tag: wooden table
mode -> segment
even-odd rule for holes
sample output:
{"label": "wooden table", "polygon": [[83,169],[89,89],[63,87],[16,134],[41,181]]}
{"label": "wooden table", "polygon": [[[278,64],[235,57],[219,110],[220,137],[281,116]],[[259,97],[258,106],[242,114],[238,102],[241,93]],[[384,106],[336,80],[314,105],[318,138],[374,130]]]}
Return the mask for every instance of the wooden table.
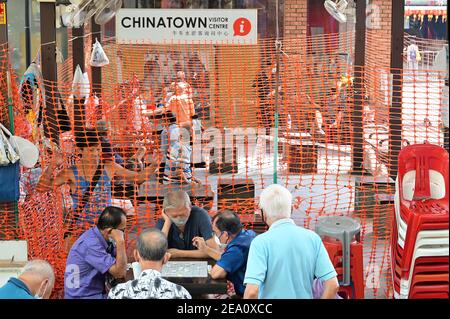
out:
{"label": "wooden table", "polygon": [[154,203],[158,206],[161,206],[165,195],[171,191],[177,191],[181,190],[186,191],[191,198],[191,201],[196,205],[203,208],[208,211],[212,208],[214,199],[214,193],[212,189],[211,185],[197,184],[192,183],[190,184],[174,185],[176,184],[166,185],[157,183],[154,181],[144,183],[140,186],[137,199],[140,201],[148,201]]}
{"label": "wooden table", "polygon": [[[213,280],[208,272],[208,277],[202,278],[181,277],[165,278],[166,280],[184,287],[191,295],[192,297],[201,298],[202,295],[211,294],[227,294],[227,280],[225,279]],[[171,261],[207,261],[209,265],[213,266],[216,262],[212,259],[199,259],[179,258],[171,259]],[[132,268],[127,270],[125,281],[134,280],[133,270]]]}

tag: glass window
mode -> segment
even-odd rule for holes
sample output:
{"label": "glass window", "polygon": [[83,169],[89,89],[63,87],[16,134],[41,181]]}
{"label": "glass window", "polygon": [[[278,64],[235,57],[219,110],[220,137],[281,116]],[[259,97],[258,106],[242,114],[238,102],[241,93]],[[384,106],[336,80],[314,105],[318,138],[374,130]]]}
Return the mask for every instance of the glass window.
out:
{"label": "glass window", "polygon": [[[7,6],[8,22],[8,39],[10,47],[10,55],[13,68],[18,75],[22,75],[28,66],[26,64],[26,48],[25,25],[25,1],[9,1]],[[31,61],[36,60],[40,51],[41,42],[40,21],[40,4],[36,1],[29,1],[30,9],[30,44],[31,50],[30,55]],[[57,29],[56,40],[58,48],[60,49],[65,59],[68,55],[67,48],[67,29],[62,27]]]}
{"label": "glass window", "polygon": [[8,38],[10,53],[10,63],[12,64],[13,68],[17,74],[22,74],[26,67],[26,57],[25,32],[22,31],[25,30],[25,1],[9,1],[7,4],[8,34]]}

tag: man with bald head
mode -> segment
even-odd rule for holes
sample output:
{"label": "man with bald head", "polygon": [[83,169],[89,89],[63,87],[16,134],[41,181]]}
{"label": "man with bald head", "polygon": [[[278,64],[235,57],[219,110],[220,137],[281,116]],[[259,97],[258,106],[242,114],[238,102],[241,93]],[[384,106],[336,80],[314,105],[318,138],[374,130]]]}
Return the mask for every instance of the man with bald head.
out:
{"label": "man with bald head", "polygon": [[26,264],[22,271],[21,275],[17,278],[10,278],[6,284],[2,287],[0,287],[0,299],[49,299],[53,289],[55,281],[55,275],[52,266],[47,261],[41,260],[32,260]]}
{"label": "man with bald head", "polygon": [[110,290],[108,298],[113,299],[191,299],[189,292],[183,287],[168,281],[161,277],[161,271],[163,266],[170,259],[170,255],[167,251],[168,245],[167,239],[164,233],[157,229],[151,229],[143,230],[138,239],[137,248],[134,252],[134,258],[138,261],[142,271],[138,278],[116,286]]}

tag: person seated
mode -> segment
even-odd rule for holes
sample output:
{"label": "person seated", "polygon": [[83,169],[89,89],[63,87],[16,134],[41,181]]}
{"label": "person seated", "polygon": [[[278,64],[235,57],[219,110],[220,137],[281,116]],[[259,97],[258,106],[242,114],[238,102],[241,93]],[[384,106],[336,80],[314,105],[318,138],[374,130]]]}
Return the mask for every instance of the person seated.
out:
{"label": "person seated", "polygon": [[[112,181],[119,179],[123,181],[141,184],[148,180],[154,180],[155,176],[156,163],[153,163],[140,172],[136,172],[128,170],[115,162],[111,151],[103,152],[109,148],[102,139],[102,134],[95,129],[86,129],[85,131],[76,133],[75,140],[77,148],[81,151],[81,155],[74,165],[63,169],[55,176],[54,172],[61,163],[62,154],[53,153],[53,157],[47,168],[41,176],[38,187],[41,191],[48,191],[65,184],[70,185],[71,195],[74,205],[73,209],[76,213],[75,218],[77,222],[86,222],[93,225],[95,220],[104,208],[112,204]],[[91,185],[92,180],[96,177],[98,178],[96,183],[90,192],[90,196],[85,197]],[[82,214],[83,219],[79,218]]]}
{"label": "person seated", "polygon": [[[126,169],[133,172],[140,172],[144,170],[145,166],[143,162],[143,158],[147,151],[145,146],[141,145],[132,156],[125,160],[119,153],[116,148],[113,147],[108,136],[110,129],[106,121],[100,119],[97,123],[97,129],[101,137],[101,143],[103,160],[107,161],[111,159],[117,164],[122,166]],[[114,180],[112,187],[113,193],[113,197],[120,198],[126,198],[134,203],[137,192],[137,186],[135,182],[126,181],[126,180],[119,177]],[[137,206],[135,202],[132,206]]]}
{"label": "person seated", "polygon": [[169,192],[164,196],[162,217],[158,221],[156,227],[161,230],[168,238],[169,251],[174,258],[205,258],[209,256],[206,253],[197,249],[193,244],[194,237],[203,237],[207,245],[213,249],[218,250],[218,246],[214,239],[211,222],[210,218],[205,210],[199,207],[192,205],[188,194],[184,191]]}
{"label": "person seated", "polygon": [[76,241],[72,247],[67,258],[66,267],[64,278],[65,299],[105,299],[107,296],[107,288],[105,284],[106,280],[111,281],[111,276],[114,278],[124,278],[126,273],[127,259],[125,244],[124,234],[126,226],[126,214],[121,208],[109,206],[105,208],[98,219],[96,226],[84,232]]}
{"label": "person seated", "polygon": [[[176,119],[172,112],[166,112],[163,117],[164,120],[165,128],[161,134],[160,150],[160,158],[164,159],[163,182],[165,184],[179,184],[197,182],[197,181],[192,175],[192,169],[190,164],[192,149],[189,143],[188,133],[179,128],[179,127],[176,123]],[[181,134],[184,132],[187,134]]]}
{"label": "person seated", "polygon": [[170,258],[170,253],[167,252],[168,246],[167,238],[164,233],[157,229],[146,229],[139,235],[137,243],[137,249],[134,250],[134,257],[139,263],[141,271],[139,277],[122,284],[119,284],[111,289],[108,295],[108,299],[191,299],[189,292],[183,287],[166,280],[162,278],[161,273],[163,265],[167,263]]}
{"label": "person seated", "polygon": [[6,284],[0,288],[0,299],[49,299],[53,289],[55,281],[55,275],[52,266],[47,261],[36,259],[28,262],[24,267],[18,278],[10,278]]}
{"label": "person seated", "polygon": [[217,263],[211,270],[211,279],[218,279],[225,278],[233,283],[235,292],[237,296],[242,298],[245,290],[243,283],[246,269],[247,261],[250,245],[256,234],[251,230],[244,230],[239,217],[234,211],[225,210],[224,212],[218,214],[214,221],[213,229],[219,241],[221,246],[225,246],[225,251],[221,254],[207,246],[203,238],[197,237],[193,239],[195,246],[212,258],[216,259],[219,256]]}

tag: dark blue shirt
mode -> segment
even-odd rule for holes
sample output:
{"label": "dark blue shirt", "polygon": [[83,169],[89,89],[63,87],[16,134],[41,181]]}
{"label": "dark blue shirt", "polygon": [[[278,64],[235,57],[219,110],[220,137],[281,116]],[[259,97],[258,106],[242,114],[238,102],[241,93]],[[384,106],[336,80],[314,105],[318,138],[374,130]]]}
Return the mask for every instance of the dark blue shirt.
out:
{"label": "dark blue shirt", "polygon": [[115,254],[115,250],[104,238],[97,227],[93,227],[82,234],[74,244],[71,249],[67,259],[64,279],[65,299],[107,299],[105,284],[107,271],[116,263]]}
{"label": "dark blue shirt", "polygon": [[0,299],[35,299],[35,298],[31,293],[28,287],[26,286],[24,282],[17,278],[10,278],[6,284],[4,286],[0,287]]}
{"label": "dark blue shirt", "polygon": [[[168,244],[169,248],[173,248],[183,250],[196,250],[192,243],[192,239],[195,237],[202,237],[206,240],[209,240],[213,235],[211,220],[206,210],[196,206],[192,206],[191,212],[184,229],[184,234],[172,223],[169,231],[168,238]],[[164,225],[164,219],[159,219],[157,223],[156,227],[161,230]]]}
{"label": "dark blue shirt", "polygon": [[254,231],[250,230],[242,230],[240,234],[236,237],[227,245],[226,250],[222,254],[220,260],[218,260],[217,265],[224,269],[227,273],[227,279],[233,283],[236,294],[243,297],[245,287],[243,283],[245,275],[248,256],[250,245],[256,235]]}

